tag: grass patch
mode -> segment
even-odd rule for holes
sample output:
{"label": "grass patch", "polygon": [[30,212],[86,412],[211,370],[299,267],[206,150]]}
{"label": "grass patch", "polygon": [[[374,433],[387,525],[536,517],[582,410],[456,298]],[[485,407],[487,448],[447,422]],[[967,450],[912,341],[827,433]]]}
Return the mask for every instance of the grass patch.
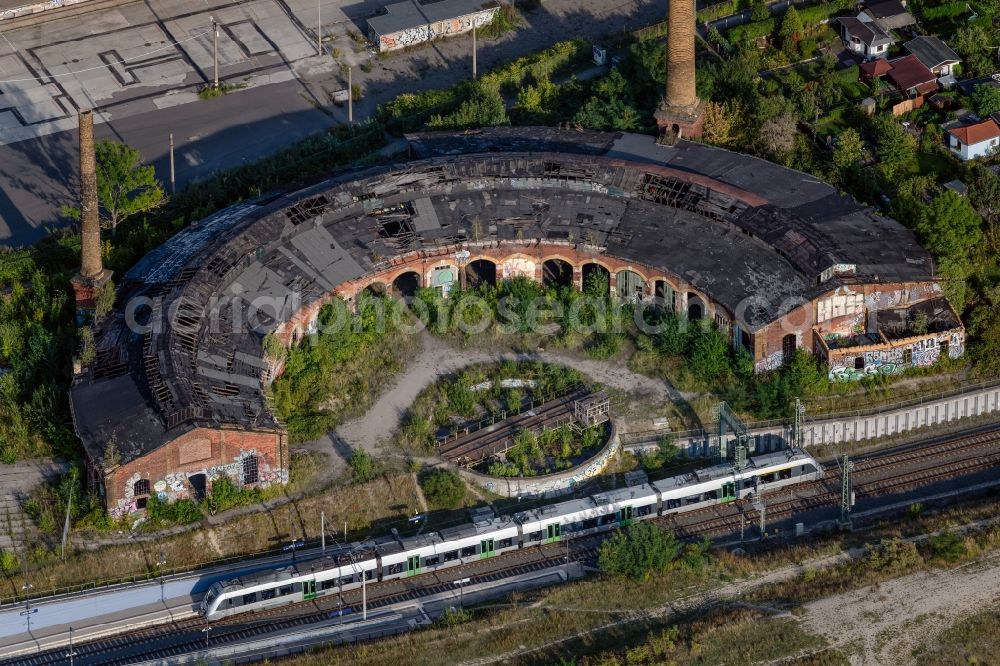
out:
{"label": "grass patch", "polygon": [[913,656],[916,663],[944,666],[967,666],[971,664],[993,664],[1000,651],[1000,603],[989,607],[955,623],[940,633],[930,643],[913,650]]}
{"label": "grass patch", "polygon": [[248,87],[246,83],[238,83],[234,84],[228,83],[221,83],[217,86],[206,86],[198,91],[198,97],[202,99],[213,99],[221,97],[238,90],[245,89]]}

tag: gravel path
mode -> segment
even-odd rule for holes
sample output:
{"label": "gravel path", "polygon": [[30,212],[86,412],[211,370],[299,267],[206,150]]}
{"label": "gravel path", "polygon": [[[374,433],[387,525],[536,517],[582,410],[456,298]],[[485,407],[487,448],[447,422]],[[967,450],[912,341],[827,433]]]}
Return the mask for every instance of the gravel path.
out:
{"label": "gravel path", "polygon": [[802,619],[808,629],[829,639],[832,645],[850,653],[850,648],[857,647],[856,653],[850,655],[851,664],[870,666],[916,664],[912,654],[915,648],[956,622],[963,616],[986,607],[1000,597],[1000,552],[952,569],[921,572],[851,592],[818,600],[805,606],[806,614]]}
{"label": "gravel path", "polygon": [[403,416],[420,391],[444,375],[454,372],[470,364],[508,360],[539,360],[566,365],[609,387],[647,398],[677,402],[685,397],[667,383],[636,373],[617,363],[582,358],[560,351],[524,354],[476,349],[458,350],[446,342],[425,332],[422,339],[423,350],[400,377],[394,387],[382,395],[365,415],[341,426],[333,437],[353,447],[360,447],[372,453],[377,453],[399,426]]}

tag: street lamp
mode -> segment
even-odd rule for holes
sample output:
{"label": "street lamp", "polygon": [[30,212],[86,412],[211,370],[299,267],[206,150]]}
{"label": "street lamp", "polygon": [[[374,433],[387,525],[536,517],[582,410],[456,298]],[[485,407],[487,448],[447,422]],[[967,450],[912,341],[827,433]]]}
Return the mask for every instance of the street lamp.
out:
{"label": "street lamp", "polygon": [[156,566],[159,573],[159,582],[161,593],[161,603],[165,604],[164,589],[164,583],[165,585],[163,567],[168,563],[163,552],[162,546],[160,546],[159,553],[159,557],[156,562]]}
{"label": "street lamp", "polygon": [[38,609],[36,608],[32,609],[30,606],[30,590],[34,588],[30,582],[26,582],[22,587],[22,589],[25,593],[25,601],[26,605],[24,611],[20,612],[20,615],[26,617],[27,627],[27,631],[30,635],[31,631],[30,624],[30,618],[32,614],[37,613]]}
{"label": "street lamp", "polygon": [[69,652],[65,656],[69,658],[70,662],[70,666],[73,666],[74,662],[74,658],[77,654],[73,648],[73,629],[71,625],[69,628],[70,639],[69,637]]}
{"label": "street lamp", "polygon": [[218,50],[219,28],[219,24],[213,16],[210,16],[210,18],[214,35],[213,42],[213,61],[214,65],[213,88],[219,88],[219,73]]}
{"label": "street lamp", "polygon": [[206,651],[209,647],[209,634],[212,628],[208,623],[207,617],[206,619],[206,627],[202,629],[202,630],[205,635],[205,645]]}

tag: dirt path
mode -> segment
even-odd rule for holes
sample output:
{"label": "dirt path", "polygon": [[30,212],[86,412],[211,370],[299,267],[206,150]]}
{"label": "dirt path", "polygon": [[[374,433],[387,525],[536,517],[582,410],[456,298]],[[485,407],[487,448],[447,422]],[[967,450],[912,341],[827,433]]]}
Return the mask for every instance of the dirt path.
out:
{"label": "dirt path", "polygon": [[341,426],[335,435],[352,447],[361,447],[372,453],[377,453],[397,429],[406,411],[421,390],[441,377],[471,364],[509,360],[539,360],[566,365],[609,387],[655,399],[677,402],[684,400],[684,396],[667,383],[633,372],[626,367],[615,363],[581,358],[559,351],[523,354],[475,349],[458,350],[445,341],[424,332],[421,353],[398,379],[396,385],[382,395],[365,415]]}
{"label": "dirt path", "polygon": [[889,664],[915,664],[912,651],[964,616],[986,607],[1000,596],[1000,552],[953,569],[921,572],[843,594],[818,600],[805,606],[804,624],[811,632],[825,636],[833,646],[850,653],[851,664],[870,666]]}

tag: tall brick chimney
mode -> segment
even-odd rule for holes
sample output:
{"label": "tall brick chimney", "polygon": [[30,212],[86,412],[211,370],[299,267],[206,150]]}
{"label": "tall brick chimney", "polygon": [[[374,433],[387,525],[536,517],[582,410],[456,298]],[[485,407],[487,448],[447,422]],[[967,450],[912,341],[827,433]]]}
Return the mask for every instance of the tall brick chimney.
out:
{"label": "tall brick chimney", "polygon": [[84,108],[79,115],[80,179],[81,236],[82,244],[82,257],[81,270],[71,281],[75,294],[78,320],[86,319],[95,307],[95,295],[98,289],[110,280],[112,273],[104,268],[102,261],[98,202],[96,165],[92,111]]}
{"label": "tall brick chimney", "polygon": [[668,18],[667,61],[667,84],[666,95],[655,117],[665,140],[670,144],[682,137],[697,137],[702,134],[703,124],[704,102],[698,99],[696,92],[695,37],[695,19],[696,13],[694,0],[670,0]]}

